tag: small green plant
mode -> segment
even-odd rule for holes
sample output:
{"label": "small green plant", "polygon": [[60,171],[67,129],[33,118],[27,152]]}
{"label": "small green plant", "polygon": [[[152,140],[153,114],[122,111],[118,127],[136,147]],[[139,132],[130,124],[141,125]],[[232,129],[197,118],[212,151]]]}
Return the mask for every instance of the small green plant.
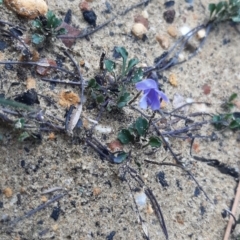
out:
{"label": "small green plant", "polygon": [[128,91],[129,86],[142,80],[143,76],[143,72],[142,68],[138,68],[135,66],[139,63],[139,59],[133,58],[128,61],[128,53],[124,47],[118,47],[114,50],[122,57],[122,63],[119,67],[114,61],[107,59],[104,62],[105,70],[109,73],[109,77],[112,78],[111,82],[108,82],[107,87],[102,84],[98,83],[96,79],[91,79],[88,83],[88,88],[91,92],[91,95],[97,104],[100,104],[106,101],[106,99],[109,99],[107,107],[109,111],[113,108],[116,107],[120,109],[127,105],[131,99],[131,95]]}
{"label": "small green plant", "polygon": [[41,16],[32,22],[32,25],[35,31],[37,31],[37,33],[34,33],[32,36],[32,42],[37,45],[42,43],[46,40],[50,38],[51,39],[57,37],[55,36],[66,34],[67,32],[65,28],[59,28],[62,22],[62,20],[58,19],[52,11],[48,11],[46,15],[47,16]]}
{"label": "small green plant", "polygon": [[[148,131],[149,125],[149,123],[145,118],[139,117],[135,122],[128,127],[128,129],[123,129],[119,132],[118,137],[119,141],[123,144],[135,143],[135,142],[139,141],[141,137],[145,139]],[[149,146],[157,148],[160,147],[162,142],[161,141],[157,136],[150,136],[147,141],[149,142],[145,145],[143,147]]]}
{"label": "small green plant", "polygon": [[217,23],[225,21],[230,20],[234,22],[240,22],[240,0],[229,0],[228,2],[226,1],[220,1],[219,3],[215,4],[213,3],[209,4],[210,17],[213,22]]}
{"label": "small green plant", "polygon": [[226,102],[222,105],[224,109],[228,111],[228,113],[224,114],[214,115],[212,121],[213,125],[219,130],[226,128],[228,128],[234,130],[239,130],[240,128],[240,112],[230,112],[234,106],[233,101],[237,98],[237,94],[235,93],[229,97],[229,98],[227,102]]}

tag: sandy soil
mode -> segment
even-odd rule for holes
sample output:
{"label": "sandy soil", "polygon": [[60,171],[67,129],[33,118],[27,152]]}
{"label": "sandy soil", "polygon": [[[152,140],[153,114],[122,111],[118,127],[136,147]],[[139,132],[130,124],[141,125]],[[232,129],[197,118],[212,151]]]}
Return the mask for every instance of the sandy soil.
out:
{"label": "sandy soil", "polygon": [[[119,166],[102,161],[96,153],[81,141],[78,142],[64,134],[56,134],[56,140],[48,140],[48,134],[43,134],[43,142],[33,141],[17,142],[17,133],[1,124],[0,132],[3,136],[0,146],[0,231],[0,240],[17,239],[85,239],[145,239],[142,227],[138,220],[138,216],[131,192],[126,182],[122,182],[117,176]],[[175,163],[172,156],[162,148],[152,156],[146,156],[143,149],[132,148],[132,159],[142,165],[140,170],[134,162],[132,165],[144,179],[147,186],[152,189],[161,206],[170,239],[182,239],[213,240],[222,239],[228,220],[221,217],[222,209],[229,209],[235,195],[236,181],[232,176],[221,173],[215,168],[194,160],[189,154],[190,142],[174,138],[168,138],[175,153],[180,153],[187,169],[191,171],[210,199],[206,199],[203,193],[197,194],[196,184],[180,169],[169,166],[156,166],[144,163],[144,158],[160,162],[167,157],[166,161]],[[239,82],[240,78],[239,35],[227,22],[211,32],[201,52],[190,61],[164,72],[164,76],[168,77],[172,73],[176,74],[178,84],[176,88],[168,82],[164,83],[164,89],[170,100],[166,110],[173,109],[172,102],[175,92],[187,98],[212,103],[204,110],[210,113],[221,111],[220,105],[234,92],[239,93]],[[128,51],[130,56],[139,58],[142,63],[152,65],[155,58],[164,51],[156,40],[156,34],[166,34],[172,45],[176,40],[167,34],[168,25],[163,18],[163,1],[154,0],[145,7],[136,8],[124,16],[120,16],[107,26],[90,36],[90,40],[82,39],[77,41],[70,52],[77,61],[84,60],[88,65],[89,70],[83,70],[83,78],[90,79],[98,72],[100,55],[104,50],[111,59],[113,46],[124,46]],[[210,135],[214,130],[218,138],[214,141],[204,139],[196,140],[199,147],[193,151],[194,155],[214,159],[238,169],[240,152],[237,134],[229,131],[216,132],[210,124],[200,130],[201,135]],[[9,98],[24,91],[26,77],[33,75],[37,80],[37,92],[54,97],[63,89],[79,90],[70,86],[58,85],[51,91],[49,83],[40,81],[38,75],[26,69],[26,76],[22,79],[17,75],[16,66],[9,72],[0,65],[1,85],[0,93],[4,93]],[[203,0],[194,2],[193,10],[188,10],[189,5],[182,0],[175,4],[176,16],[173,25],[178,29],[185,25],[192,28],[206,21],[208,14],[207,6],[210,1]],[[110,116],[104,115],[100,123],[113,129],[109,134],[94,133],[96,137],[104,144],[116,138],[118,131],[133,122],[137,114],[127,109]],[[62,18],[69,8],[73,13],[72,23],[82,29],[88,26],[78,8],[79,0],[48,1],[49,8]],[[43,203],[44,200],[52,198],[56,193],[45,194],[45,198],[40,193],[54,187],[60,187],[68,191],[66,195],[43,210],[9,228],[9,222]],[[149,28],[146,41],[135,39],[131,34],[134,16],[145,9],[149,15]],[[147,205],[141,209],[141,214],[146,223],[150,239],[155,240],[165,238],[148,201]],[[90,5],[97,15],[97,24],[103,23],[112,15],[103,13],[106,8],[104,0],[95,0]],[[39,55],[55,59],[57,55],[63,55],[64,45],[58,40],[49,47],[43,49]],[[4,7],[0,7],[1,19],[30,26],[29,22],[18,17]],[[64,119],[65,110],[56,103],[57,108],[47,106],[44,100],[40,98],[40,106],[46,108],[46,112]],[[0,53],[0,58],[16,60],[20,53],[11,46]],[[122,1],[111,0],[114,14],[138,0]],[[164,171],[168,187],[163,188],[157,180],[155,174]],[[84,108],[84,115],[96,119],[97,110]],[[14,194],[8,199],[2,192],[6,187],[11,188]],[[203,94],[202,88],[205,83],[212,87],[209,95]],[[198,105],[190,108],[188,113],[202,111]],[[51,216],[54,210],[61,213],[55,221]],[[240,230],[238,226],[230,239],[235,239]],[[10,86],[14,82],[19,82],[18,85]],[[65,67],[71,65],[66,60]],[[181,123],[173,128],[184,125]]]}

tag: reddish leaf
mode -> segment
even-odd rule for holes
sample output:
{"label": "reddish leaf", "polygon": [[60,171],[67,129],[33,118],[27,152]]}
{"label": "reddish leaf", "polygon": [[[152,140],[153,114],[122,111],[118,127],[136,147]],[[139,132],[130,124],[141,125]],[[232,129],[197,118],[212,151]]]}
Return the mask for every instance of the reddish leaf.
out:
{"label": "reddish leaf", "polygon": [[113,140],[113,141],[107,144],[107,145],[110,149],[113,153],[114,152],[119,151],[123,149],[123,146],[119,140]]}
{"label": "reddish leaf", "polygon": [[211,92],[211,88],[208,84],[204,84],[202,88],[203,89],[203,93],[206,95],[207,95]]}
{"label": "reddish leaf", "polygon": [[[75,38],[71,38],[72,37],[77,37],[80,33],[81,31],[78,29],[64,22],[63,21],[59,27],[59,29],[64,28],[66,29],[67,33],[68,34],[62,35],[57,36],[62,40],[62,41],[66,47],[71,48],[73,44],[75,44],[76,39]],[[60,38],[63,37],[65,38]],[[71,37],[69,38],[66,37]]]}
{"label": "reddish leaf", "polygon": [[[52,68],[48,67],[41,66],[37,66],[36,69],[37,73],[42,76],[46,76],[47,75],[51,72]],[[56,60],[50,59],[42,58],[44,59],[40,59],[39,61],[39,65],[40,64],[48,66],[57,66],[56,62],[54,61]]]}

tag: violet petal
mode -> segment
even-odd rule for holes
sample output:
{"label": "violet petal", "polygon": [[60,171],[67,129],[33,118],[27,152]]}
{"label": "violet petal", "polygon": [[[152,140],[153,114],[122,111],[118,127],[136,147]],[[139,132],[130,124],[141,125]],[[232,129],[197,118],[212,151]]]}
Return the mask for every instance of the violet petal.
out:
{"label": "violet petal", "polygon": [[140,82],[136,83],[136,85],[135,85],[138,90],[142,90],[143,91],[149,89],[158,89],[157,83],[153,80],[151,79],[146,79]]}

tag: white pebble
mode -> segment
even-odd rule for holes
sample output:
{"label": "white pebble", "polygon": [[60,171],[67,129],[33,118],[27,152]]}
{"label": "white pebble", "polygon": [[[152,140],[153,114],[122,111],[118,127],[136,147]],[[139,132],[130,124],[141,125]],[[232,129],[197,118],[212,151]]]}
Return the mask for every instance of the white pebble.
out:
{"label": "white pebble", "polygon": [[144,207],[146,204],[147,197],[145,193],[142,191],[135,194],[135,200],[138,206],[140,207]]}
{"label": "white pebble", "polygon": [[180,31],[183,36],[187,34],[187,32],[188,34],[191,29],[187,26],[184,26],[180,28]]}

